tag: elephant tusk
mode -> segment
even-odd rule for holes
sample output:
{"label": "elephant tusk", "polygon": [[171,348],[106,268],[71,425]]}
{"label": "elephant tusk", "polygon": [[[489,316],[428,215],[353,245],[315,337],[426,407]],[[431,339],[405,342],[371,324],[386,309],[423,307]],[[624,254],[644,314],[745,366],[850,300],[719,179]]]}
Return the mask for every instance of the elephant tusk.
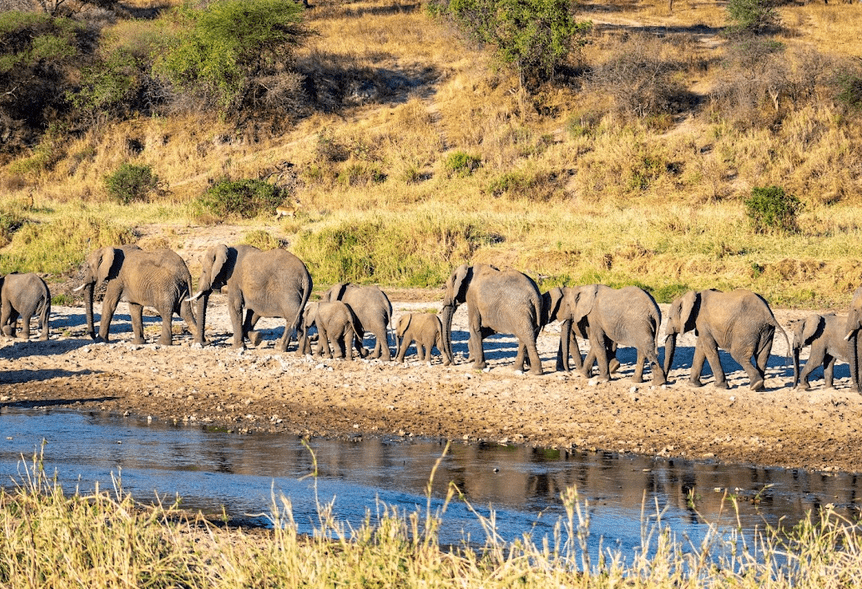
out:
{"label": "elephant tusk", "polygon": [[196,300],[202,296],[203,295],[203,291],[198,291],[197,293],[192,296],[185,299],[186,302],[192,302]]}
{"label": "elephant tusk", "polygon": [[74,288],[72,292],[78,292],[84,289],[87,285],[86,283],[84,284],[83,284],[78,287]]}
{"label": "elephant tusk", "polygon": [[845,341],[849,341],[851,339],[855,332],[855,330],[850,330],[844,338]]}

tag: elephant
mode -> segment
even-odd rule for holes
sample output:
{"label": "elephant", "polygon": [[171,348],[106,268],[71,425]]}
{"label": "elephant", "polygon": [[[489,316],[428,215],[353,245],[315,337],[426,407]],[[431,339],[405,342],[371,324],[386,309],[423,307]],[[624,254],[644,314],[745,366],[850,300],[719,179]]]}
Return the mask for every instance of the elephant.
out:
{"label": "elephant", "polygon": [[490,265],[482,264],[471,266],[465,264],[458,267],[447,280],[441,315],[444,331],[444,354],[448,357],[453,357],[451,340],[452,318],[457,307],[462,303],[467,303],[470,335],[469,348],[474,368],[483,369],[486,365],[482,343],[484,338],[494,333],[506,333],[515,335],[519,342],[518,352],[515,362],[515,370],[523,370],[525,358],[529,357],[530,371],[535,374],[542,374],[542,367],[536,344],[536,339],[541,328],[542,312],[542,297],[534,281],[523,273],[510,269],[500,270]]}
{"label": "elephant", "polygon": [[758,294],[742,289],[726,292],[712,290],[690,291],[673,301],[670,308],[665,341],[665,371],[669,372],[673,362],[677,336],[695,329],[697,341],[689,380],[693,386],[702,386],[701,377],[704,361],[708,361],[715,375],[714,387],[728,389],[724,371],[721,365],[718,349],[723,347],[731,356],[748,373],[750,390],[757,391],[765,389],[765,373],[776,329],[784,335],[788,351],[790,346],[787,334],[777,322],[767,302]]}
{"label": "elephant", "polygon": [[371,358],[380,358],[385,361],[391,361],[391,352],[388,341],[388,331],[392,316],[392,305],[387,295],[376,286],[364,286],[348,283],[336,283],[322,295],[321,300],[325,302],[340,300],[348,304],[355,314],[359,322],[358,329],[359,338],[356,343],[357,350],[364,350],[362,343],[366,331],[374,334],[376,341],[375,349],[371,352]]}
{"label": "elephant", "polygon": [[443,362],[446,367],[453,363],[453,358],[447,354],[447,349],[443,340],[443,327],[441,318],[438,314],[428,313],[406,313],[399,318],[396,330],[397,353],[395,358],[399,362],[403,362],[407,351],[413,341],[415,342],[417,357],[421,360],[430,363],[432,359],[432,347],[436,345],[443,357]]}
{"label": "elephant", "polygon": [[144,306],[154,307],[162,319],[162,330],[159,344],[172,345],[172,318],[174,313],[178,313],[195,336],[196,341],[201,342],[202,333],[198,328],[192,308],[186,299],[192,291],[191,275],[183,259],[176,253],[168,249],[145,251],[133,244],[117,247],[105,247],[92,251],[85,260],[83,284],[74,290],[86,290],[85,301],[88,332],[91,338],[96,339],[93,317],[93,301],[95,288],[103,282],[106,286],[99,329],[99,338],[107,342],[111,322],[121,297],[128,300],[133,332],[133,344],[144,344],[142,315]]}
{"label": "elephant", "polygon": [[[233,330],[233,347],[243,348],[246,336],[254,346],[260,343],[263,334],[253,329],[260,317],[278,317],[286,320],[284,333],[278,344],[280,351],[285,352],[294,336],[298,339],[303,328],[302,316],[313,287],[312,278],[305,265],[298,257],[283,249],[263,251],[250,245],[240,245],[230,246],[219,244],[209,248],[200,258],[202,269],[197,292],[188,300],[197,302],[200,331],[203,337],[206,323],[206,310],[212,290],[228,287],[228,308]],[[243,308],[247,311],[243,320]]]}
{"label": "elephant", "polygon": [[[320,301],[308,303],[305,310],[303,322],[304,326],[299,342],[299,351],[305,354],[309,353],[311,347],[308,331],[310,327],[316,326],[318,333],[317,355],[323,355],[329,358],[333,358],[333,350],[335,351],[334,357],[353,360],[353,341],[359,337],[359,331],[358,320],[351,307],[342,301]],[[360,349],[360,357],[364,350]]]}
{"label": "elephant", "polygon": [[22,329],[19,337],[26,340],[30,338],[30,323],[32,315],[37,315],[39,319],[40,333],[39,340],[44,341],[49,339],[49,320],[51,309],[51,297],[49,289],[45,281],[33,272],[24,274],[12,273],[0,278],[0,298],[2,302],[0,314],[0,324],[5,335],[11,337],[15,337],[18,318],[22,318]]}
{"label": "elephant", "polygon": [[[810,386],[808,381],[810,373],[819,366],[823,365],[825,386],[829,388],[834,388],[833,382],[834,366],[836,359],[847,362],[849,358],[850,345],[844,338],[848,317],[831,314],[824,315],[813,314],[804,318],[791,321],[789,326],[792,337],[792,346],[794,369],[793,388],[797,388],[801,382],[803,390],[809,390]],[[801,373],[799,369],[799,359],[801,348],[811,346],[809,357]]]}
{"label": "elephant", "polygon": [[[565,289],[562,297],[551,316],[563,322],[560,342],[561,354],[564,367],[569,357],[573,331],[590,341],[590,351],[580,368],[585,376],[591,376],[593,361],[598,365],[600,380],[609,381],[617,346],[634,347],[637,351],[637,361],[633,378],[636,383],[643,382],[644,361],[648,361],[652,369],[652,384],[661,385],[666,383],[666,374],[658,360],[658,334],[661,323],[661,313],[653,297],[641,288],[633,286],[616,289],[600,284],[593,284]],[[575,356],[580,355],[576,347]]]}
{"label": "elephant", "polygon": [[862,367],[860,367],[860,357],[862,357],[862,338],[859,337],[859,331],[862,326],[862,287],[858,287],[852,298],[845,328],[846,334],[844,339],[850,343],[850,347],[848,351],[851,376],[851,389],[858,392],[862,391]]}
{"label": "elephant", "polygon": [[[572,323],[569,332],[568,352],[564,358],[563,351],[563,342],[562,338],[565,331],[561,328],[561,337],[557,353],[556,370],[570,372],[572,368],[569,359],[574,359],[574,367],[585,375],[589,377],[595,358],[595,354],[591,349],[586,358],[582,358],[578,344],[577,339],[589,340],[589,327],[587,321],[584,319],[577,323]],[[572,287],[555,287],[543,294],[543,326],[559,319],[558,315],[561,302]],[[610,373],[614,373],[620,366],[620,362],[615,358],[617,345],[614,341],[607,340],[606,352],[608,356]],[[583,365],[586,360],[591,370],[585,369]]]}

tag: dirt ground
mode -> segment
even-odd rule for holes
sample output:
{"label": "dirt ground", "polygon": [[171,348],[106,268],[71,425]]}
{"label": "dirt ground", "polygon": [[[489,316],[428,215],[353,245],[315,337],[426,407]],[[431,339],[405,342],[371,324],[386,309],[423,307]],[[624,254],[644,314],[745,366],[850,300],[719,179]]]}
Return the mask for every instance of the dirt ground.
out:
{"label": "dirt ground", "polygon": [[[0,435],[4,409],[14,407],[66,407],[84,411],[105,411],[178,423],[192,423],[239,434],[267,431],[352,438],[389,435],[444,438],[472,443],[515,444],[781,466],[820,470],[862,471],[862,396],[849,390],[849,367],[836,366],[836,389],[824,389],[821,369],[812,374],[812,391],[791,390],[792,370],[783,337],[776,336],[765,392],[750,392],[745,372],[724,354],[730,390],[714,389],[711,374],[702,389],[687,385],[695,337],[691,333],[679,339],[675,363],[666,387],[632,383],[634,349],[620,349],[621,368],[610,383],[554,371],[560,324],[551,324],[538,338],[545,375],[522,374],[514,372],[515,340],[509,336],[494,336],[484,342],[489,369],[477,372],[467,360],[466,306],[459,307],[452,326],[456,364],[445,368],[436,354],[431,366],[417,361],[412,349],[404,364],[374,360],[326,360],[296,356],[294,343],[286,354],[274,348],[285,322],[268,318],[259,323],[265,334],[260,348],[233,349],[225,295],[213,295],[208,316],[207,347],[195,348],[179,317],[174,317],[175,346],[133,345],[127,305],[121,302],[111,326],[111,343],[95,343],[85,336],[85,315],[82,307],[53,307],[50,341],[0,339]],[[142,247],[173,247],[185,258],[194,277],[200,273],[199,254],[215,243],[238,243],[243,229],[224,225],[213,227],[140,227]],[[401,313],[440,310],[441,290],[385,290],[393,303],[395,322]],[[157,342],[161,319],[144,315],[148,341]],[[774,310],[781,325],[809,312]],[[74,277],[66,284],[52,286],[52,294],[72,292]]]}
{"label": "dirt ground", "polygon": [[[514,372],[515,339],[500,335],[486,340],[490,369],[477,372],[467,360],[466,307],[460,307],[455,316],[453,334],[456,365],[445,368],[437,355],[430,366],[409,356],[404,364],[374,360],[326,360],[297,356],[293,350],[280,354],[274,347],[284,323],[265,319],[263,345],[243,350],[232,348],[224,295],[211,297],[208,334],[209,346],[195,348],[187,331],[175,338],[176,346],[133,345],[127,308],[122,302],[112,325],[111,343],[94,343],[84,336],[84,309],[64,306],[53,310],[52,336],[49,342],[9,340],[0,341],[0,432],[5,407],[69,407],[84,411],[106,411],[172,422],[195,423],[240,434],[264,431],[357,439],[380,435],[421,436],[465,441],[607,451],[815,469],[857,471],[862,463],[862,396],[849,391],[849,371],[845,364],[836,368],[836,390],[824,390],[820,371],[815,374],[810,393],[790,389],[791,365],[784,366],[786,347],[782,337],[776,338],[765,392],[750,392],[745,373],[738,366],[729,374],[730,390],[715,390],[710,375],[704,388],[689,387],[687,379],[694,339],[690,333],[679,341],[676,365],[666,386],[632,383],[634,350],[621,349],[622,368],[609,384],[553,370],[560,325],[554,323],[538,338],[545,374],[540,376]],[[391,292],[395,314],[439,308],[439,301],[415,299],[439,297],[440,293],[403,293]],[[159,318],[145,317],[150,342],[158,340]],[[781,324],[806,312],[775,311]],[[180,331],[181,319],[175,317],[175,331]]]}

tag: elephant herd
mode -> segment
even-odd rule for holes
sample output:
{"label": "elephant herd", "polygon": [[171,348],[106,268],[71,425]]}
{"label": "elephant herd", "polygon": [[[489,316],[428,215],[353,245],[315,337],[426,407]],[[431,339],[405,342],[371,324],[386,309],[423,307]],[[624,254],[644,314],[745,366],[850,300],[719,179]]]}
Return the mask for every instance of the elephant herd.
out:
{"label": "elephant herd", "polygon": [[[494,333],[513,334],[518,341],[515,370],[543,374],[537,346],[538,333],[553,320],[562,322],[555,369],[565,371],[576,369],[591,377],[595,364],[600,381],[608,381],[620,364],[616,356],[618,347],[632,347],[638,352],[632,380],[642,383],[645,364],[649,367],[653,385],[664,385],[673,363],[678,337],[693,330],[697,338],[689,378],[691,385],[700,386],[705,361],[710,363],[716,388],[728,388],[718,349],[724,349],[746,371],[752,391],[765,388],[765,372],[776,330],[783,335],[793,358],[793,386],[808,389],[810,372],[822,364],[826,386],[832,387],[835,359],[849,363],[852,390],[860,391],[860,329],[862,325],[862,287],[854,295],[847,316],[816,314],[791,322],[793,345],[762,297],[745,289],[725,293],[715,290],[691,291],[671,302],[665,331],[663,364],[659,360],[661,311],[650,293],[633,286],[616,289],[597,284],[554,288],[542,294],[532,278],[512,269],[502,270],[486,264],[465,265],[456,268],[446,282],[441,312],[401,315],[396,330],[396,361],[403,361],[407,349],[415,340],[417,356],[430,363],[432,347],[437,347],[446,366],[455,362],[452,350],[452,318],[458,306],[467,304],[470,359],[476,369],[486,368],[483,340]],[[312,353],[311,328],[318,330],[316,354],[352,359],[354,346],[362,358],[370,353],[362,346],[366,331],[376,337],[371,357],[391,361],[388,334],[393,308],[386,294],[377,287],[335,283],[318,301],[309,301],[314,281],[302,260],[282,249],[263,251],[248,245],[220,245],[209,248],[201,258],[201,275],[195,292],[189,270],[181,256],[168,249],[146,251],[134,245],[101,248],[89,253],[83,266],[83,281],[75,290],[84,292],[88,335],[107,342],[111,321],[120,299],[128,301],[134,344],[144,344],[143,307],[155,308],[162,320],[160,344],[172,344],[172,315],[179,314],[193,333],[195,344],[205,345],[207,307],[212,291],[226,289],[234,346],[259,345],[263,335],[254,328],[261,317],[285,319],[285,329],[277,347],[284,352],[295,338],[299,355]],[[42,340],[48,339],[51,299],[47,284],[35,274],[10,274],[0,278],[0,326],[6,336],[15,336],[19,315],[23,321],[20,337],[29,338],[31,316],[38,315]],[[94,292],[105,285],[98,337],[94,325]],[[800,351],[810,345],[810,357],[800,373]],[[589,341],[589,352],[582,358],[577,339]]]}

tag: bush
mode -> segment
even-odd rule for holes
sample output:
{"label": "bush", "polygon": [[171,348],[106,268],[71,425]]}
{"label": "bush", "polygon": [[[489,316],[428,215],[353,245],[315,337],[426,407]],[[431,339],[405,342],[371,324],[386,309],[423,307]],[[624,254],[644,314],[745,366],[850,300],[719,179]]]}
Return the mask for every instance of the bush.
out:
{"label": "bush", "polygon": [[238,180],[223,179],[216,182],[202,195],[197,200],[197,206],[223,220],[230,218],[253,218],[262,214],[275,215],[275,210],[287,196],[287,191],[261,180],[244,179]]}
{"label": "bush", "polygon": [[236,113],[246,102],[260,99],[273,84],[272,76],[288,73],[293,64],[294,49],[306,32],[301,23],[303,9],[299,3],[281,0],[224,0],[211,3],[203,10],[187,8],[177,12],[178,25],[184,29],[165,49],[154,65],[154,70],[175,86],[217,106],[226,114]]}
{"label": "bush", "polygon": [[124,163],[112,174],[105,176],[104,183],[110,197],[118,203],[125,205],[138,201],[146,201],[151,192],[158,188],[159,180],[158,176],[154,174],[151,167],[147,165],[139,165]]}
{"label": "bush", "polygon": [[746,212],[756,232],[761,233],[772,231],[779,231],[792,232],[797,230],[797,215],[803,205],[795,195],[786,194],[783,188],[775,186],[769,187],[756,187],[752,189],[751,197],[744,201]]}
{"label": "bush", "polygon": [[731,24],[727,32],[734,33],[745,33],[756,34],[774,30],[778,24],[778,15],[776,11],[777,0],[728,0],[726,8]]}
{"label": "bush", "polygon": [[449,176],[456,175],[460,177],[465,177],[470,175],[481,166],[481,158],[461,151],[457,151],[449,154],[446,159],[444,165],[446,171]]}
{"label": "bush", "polygon": [[556,69],[566,58],[572,50],[583,45],[580,41],[591,29],[591,22],[575,22],[571,2],[567,0],[448,0],[436,0],[428,9],[435,15],[444,14],[450,17],[468,34],[479,41],[495,47],[497,56],[503,63],[514,66],[524,82],[533,85],[537,82],[552,77]]}

